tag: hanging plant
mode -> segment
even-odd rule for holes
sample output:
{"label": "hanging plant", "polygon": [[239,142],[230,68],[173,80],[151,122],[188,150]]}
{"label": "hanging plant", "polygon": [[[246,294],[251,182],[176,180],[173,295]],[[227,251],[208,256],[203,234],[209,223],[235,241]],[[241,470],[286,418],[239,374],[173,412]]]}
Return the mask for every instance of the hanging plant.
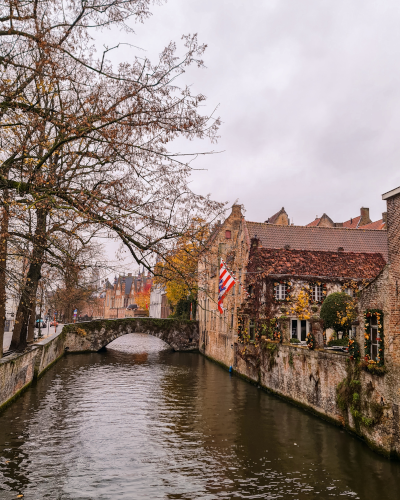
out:
{"label": "hanging plant", "polygon": [[360,350],[360,346],[356,339],[350,339],[348,345],[348,350],[350,357],[351,360],[359,360],[361,356]]}
{"label": "hanging plant", "polygon": [[[384,365],[384,341],[383,318],[383,314],[382,310],[378,309],[367,309],[364,313],[364,338],[365,360],[368,364],[382,366]],[[378,353],[376,361],[371,359],[370,355],[372,342],[371,337],[371,330],[370,332],[371,321],[374,317],[376,318],[377,334],[378,332],[377,339]]]}
{"label": "hanging plant", "polygon": [[314,350],[315,346],[315,338],[313,333],[311,332],[309,332],[306,337],[306,340],[307,346],[310,350]]}

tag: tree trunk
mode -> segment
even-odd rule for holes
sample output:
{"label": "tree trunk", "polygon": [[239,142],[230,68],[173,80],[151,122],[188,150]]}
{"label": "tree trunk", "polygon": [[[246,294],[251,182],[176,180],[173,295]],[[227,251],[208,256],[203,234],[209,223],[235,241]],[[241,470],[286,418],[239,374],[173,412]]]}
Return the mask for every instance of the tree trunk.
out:
{"label": "tree trunk", "polygon": [[0,359],[3,355],[3,351],[4,331],[6,315],[6,275],[7,253],[8,236],[9,215],[8,194],[8,190],[3,190],[3,206],[1,210],[0,237]]}
{"label": "tree trunk", "polygon": [[25,350],[27,343],[27,331],[29,316],[31,312],[31,304],[36,295],[39,281],[41,277],[41,267],[42,267],[46,241],[46,225],[47,209],[43,208],[37,208],[37,224],[33,241],[33,247],[31,260],[26,280],[23,287],[21,296],[17,311],[15,324],[10,349],[20,351]]}
{"label": "tree trunk", "polygon": [[34,339],[34,331],[36,316],[36,302],[35,298],[33,298],[30,309],[31,309],[30,315],[29,317],[28,330],[27,343],[33,343]]}

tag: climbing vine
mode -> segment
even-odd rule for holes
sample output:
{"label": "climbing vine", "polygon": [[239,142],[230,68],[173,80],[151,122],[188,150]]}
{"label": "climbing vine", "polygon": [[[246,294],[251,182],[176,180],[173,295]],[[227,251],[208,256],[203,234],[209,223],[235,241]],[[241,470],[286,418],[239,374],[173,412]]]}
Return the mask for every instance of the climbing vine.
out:
{"label": "climbing vine", "polygon": [[360,364],[348,363],[347,370],[347,377],[339,383],[336,390],[336,398],[339,409],[344,413],[346,419],[349,411],[353,418],[358,431],[363,426],[369,428],[379,423],[383,414],[383,406],[376,402],[372,402],[368,400],[374,390],[373,384],[369,383],[364,391],[362,388],[360,377]]}
{"label": "climbing vine", "polygon": [[310,320],[311,316],[309,300],[309,295],[307,290],[303,288],[298,294],[296,300],[293,305],[291,309],[291,313],[297,316],[301,320]]}
{"label": "climbing vine", "polygon": [[354,360],[358,361],[359,360],[361,356],[359,343],[354,339],[350,339],[348,343],[348,351],[350,356],[350,360]]}

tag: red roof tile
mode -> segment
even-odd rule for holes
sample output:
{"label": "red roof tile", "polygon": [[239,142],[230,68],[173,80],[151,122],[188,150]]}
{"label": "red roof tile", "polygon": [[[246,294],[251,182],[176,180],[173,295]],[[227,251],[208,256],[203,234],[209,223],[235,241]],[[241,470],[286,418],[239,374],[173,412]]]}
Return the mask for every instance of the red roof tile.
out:
{"label": "red roof tile", "polygon": [[284,248],[288,246],[292,249],[318,251],[326,251],[337,252],[341,246],[345,252],[380,253],[386,261],[388,254],[387,241],[387,231],[373,230],[320,227],[284,226],[273,225],[269,224],[244,221],[246,236],[248,233],[248,242],[257,235],[263,248]]}
{"label": "red roof tile", "polygon": [[380,230],[386,229],[386,225],[383,221],[383,219],[380,219],[380,220],[361,226],[359,226],[359,229],[363,229]]}
{"label": "red roof tile", "polygon": [[356,279],[360,280],[364,279],[369,280],[375,278],[385,266],[386,262],[380,253],[331,252],[258,248],[256,252],[261,257],[261,261],[257,258],[257,266],[262,265],[263,271],[270,275],[287,275],[300,277],[339,278]]}
{"label": "red roof tile", "polygon": [[316,218],[315,220],[305,226],[308,227],[314,227],[318,226],[319,222],[320,222],[321,218]]}
{"label": "red roof tile", "polygon": [[357,228],[361,218],[361,216],[358,216],[342,223],[344,228],[349,228],[353,229]]}

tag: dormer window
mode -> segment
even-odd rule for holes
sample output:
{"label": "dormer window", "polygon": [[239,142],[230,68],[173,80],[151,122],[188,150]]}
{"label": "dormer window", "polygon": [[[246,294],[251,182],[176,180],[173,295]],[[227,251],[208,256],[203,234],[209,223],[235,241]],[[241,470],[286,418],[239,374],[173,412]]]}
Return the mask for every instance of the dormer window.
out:
{"label": "dormer window", "polygon": [[231,239],[231,232],[230,230],[226,230],[225,233],[225,238],[227,239]]}

